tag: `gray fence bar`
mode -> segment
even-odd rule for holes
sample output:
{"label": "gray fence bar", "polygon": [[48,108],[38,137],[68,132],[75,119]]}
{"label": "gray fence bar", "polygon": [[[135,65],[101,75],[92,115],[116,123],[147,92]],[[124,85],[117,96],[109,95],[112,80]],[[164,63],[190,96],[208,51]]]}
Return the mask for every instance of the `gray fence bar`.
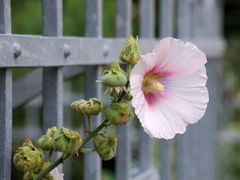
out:
{"label": "gray fence bar", "polygon": [[[0,133],[1,131],[0,140],[1,145],[0,148],[0,163],[1,161],[0,170],[0,180],[10,180],[11,178],[11,163],[12,141],[12,73],[11,69],[4,68],[0,68]],[[11,34],[11,1],[9,0],[0,0],[0,33],[3,34]]]}
{"label": "gray fence bar", "polygon": [[192,10],[191,5],[193,0],[178,0],[177,3],[177,13],[178,11],[177,18],[177,36],[183,38],[188,38],[192,37]]}
{"label": "gray fence bar", "polygon": [[[191,179],[199,180],[204,179],[208,180],[212,180],[216,179],[215,166],[216,168],[216,128],[218,109],[219,98],[218,84],[217,59],[213,59],[210,61],[208,61],[207,66],[208,82],[207,84],[209,92],[210,101],[205,115],[201,121],[195,125],[189,127],[187,132],[183,135],[178,137],[177,141],[178,145],[177,149],[178,155],[178,180],[193,180]],[[212,3],[217,3],[217,1],[201,1],[193,0],[191,1],[183,1],[179,2],[179,17],[178,22],[182,22],[181,24],[179,23],[179,36],[182,38],[187,38],[191,37],[194,38],[197,36],[199,30],[194,28],[193,26],[201,27],[203,32],[201,32],[201,37],[209,38],[209,40],[220,39],[220,37],[214,36],[209,32],[213,31],[208,29],[214,26],[203,26],[203,19],[207,21],[206,24],[209,24],[213,22],[218,22],[219,20],[217,16],[209,16],[210,12],[207,13],[206,11],[213,11],[208,7],[213,5]],[[186,25],[189,26],[186,30]],[[217,35],[219,30],[218,29],[216,33]],[[207,55],[208,60],[210,59]],[[218,6],[216,4],[213,6]]]}
{"label": "gray fence bar", "polygon": [[[102,35],[102,0],[85,0],[85,16],[86,20],[85,29],[85,35],[88,37],[93,37],[100,38]],[[85,76],[86,80],[85,91],[86,95],[85,95],[87,99],[89,98],[96,97],[101,98],[102,91],[101,90],[101,85],[102,84],[94,82],[98,79],[100,79],[102,70],[101,71],[101,66],[98,66],[94,65],[96,66],[91,66],[85,67]],[[100,180],[101,178],[101,160],[96,152],[93,152],[89,153],[85,153],[84,156],[84,180]],[[97,127],[101,121],[101,117],[100,115],[95,118],[93,118],[92,123],[93,128]],[[92,146],[91,142],[87,144],[87,147],[92,147]],[[99,59],[103,58],[101,54],[98,58]],[[85,128],[87,125],[87,121],[85,121]],[[94,47],[91,51],[95,51]],[[87,59],[87,61],[89,60],[91,59]]]}
{"label": "gray fence bar", "polygon": [[43,1],[42,5],[43,13],[43,34],[46,36],[61,36],[62,34],[63,23],[62,6],[62,0],[41,0]]}
{"label": "gray fence bar", "polygon": [[11,26],[11,1],[9,0],[0,0],[0,33],[3,34],[11,34],[12,29]]}
{"label": "gray fence bar", "polygon": [[[43,71],[43,124],[44,132],[48,128],[53,126],[62,127],[63,125],[63,70],[60,66],[56,68],[54,67],[52,68],[45,68]],[[45,36],[62,36],[62,0],[43,0],[43,32]],[[48,61],[52,61],[49,58]]]}
{"label": "gray fence bar", "polygon": [[161,0],[159,4],[160,6],[159,17],[160,15],[159,21],[160,29],[159,27],[160,33],[160,37],[172,36],[173,34],[174,28],[173,30],[174,24],[174,4],[175,0]]}
{"label": "gray fence bar", "polygon": [[173,169],[172,168],[172,156],[173,148],[172,144],[173,142],[169,140],[162,140],[164,139],[160,140],[160,150],[161,154],[160,155],[160,174],[161,180],[171,180],[172,178]]}
{"label": "gray fence bar", "polygon": [[147,38],[154,38],[155,22],[155,0],[141,0],[140,3],[140,37]]}
{"label": "gray fence bar", "polygon": [[[119,180],[129,180],[130,178],[131,157],[131,152],[130,131],[130,123],[128,123],[128,124],[122,127],[117,128],[118,140],[117,152],[116,161],[116,179]],[[117,0],[117,12],[116,31],[117,37],[126,37],[131,34],[131,14],[132,2],[128,0]]]}
{"label": "gray fence bar", "polygon": [[[173,28],[174,26],[174,0],[161,0],[159,4],[160,6],[160,10],[159,14],[160,18],[159,25],[160,25],[159,32],[161,38],[163,38],[169,36],[173,36],[174,30]],[[161,151],[160,158],[160,176],[162,180],[171,180],[172,178],[172,174],[173,170],[172,165],[172,159],[173,141],[167,140],[162,139],[161,141],[160,139],[160,153]]]}
{"label": "gray fence bar", "polygon": [[43,74],[43,118],[44,122],[43,127],[45,132],[47,128],[55,126],[60,127],[64,126],[63,125],[63,83],[62,72],[62,68],[45,68]]}
{"label": "gray fence bar", "polygon": [[[140,3],[140,37],[143,38],[154,38],[154,4],[155,0],[141,0]],[[140,161],[140,168],[141,172],[151,168],[152,164],[151,157],[151,140],[149,136],[144,132],[143,128],[141,128],[139,129],[140,137],[140,157],[139,155]]]}
{"label": "gray fence bar", "polygon": [[[183,135],[179,135],[177,138],[177,179],[180,180],[189,180],[198,178],[196,175],[196,168],[194,167],[194,163],[198,163],[196,160],[197,156],[192,151],[194,147],[190,147],[192,146],[196,146],[192,140],[191,136],[194,131],[192,126],[190,126],[187,132]],[[191,6],[192,0],[183,0],[182,2],[178,1],[178,8],[177,25],[177,29],[178,29],[177,33],[178,37],[183,38],[187,38],[192,37],[192,18],[193,14]],[[202,178],[202,176],[199,177]]]}
{"label": "gray fence bar", "polygon": [[0,147],[0,163],[1,161],[0,170],[0,180],[10,180],[11,178],[11,162],[12,142],[12,74],[11,69],[0,69],[0,121],[0,130],[1,134],[0,139],[1,146]]}
{"label": "gray fence bar", "polygon": [[[31,36],[26,35],[22,36],[16,35],[1,35],[0,33],[1,45],[0,53],[4,53],[4,56],[1,56],[0,67],[51,67],[62,66],[85,65],[108,64],[119,58],[119,52],[123,46],[126,38],[106,38],[102,39],[96,38],[87,38],[78,37],[80,38],[64,37],[53,37]],[[210,40],[206,38],[192,39],[187,39],[192,42],[202,49],[210,58],[215,58],[220,56],[222,52],[224,47],[223,42],[218,39],[214,39]],[[159,41],[155,39],[139,39],[139,43],[141,48],[142,53],[150,52],[156,45]],[[14,41],[21,45],[22,53],[16,60],[13,56],[12,49]],[[70,47],[71,54],[65,59],[63,49],[65,43],[67,43]],[[107,46],[108,52],[107,56],[104,58],[100,58],[104,52],[104,46]]]}
{"label": "gray fence bar", "polygon": [[117,8],[116,25],[116,31],[117,37],[125,37],[131,34],[132,24],[131,19],[132,21],[132,13],[131,15],[132,9],[132,4],[131,0],[117,0]]}

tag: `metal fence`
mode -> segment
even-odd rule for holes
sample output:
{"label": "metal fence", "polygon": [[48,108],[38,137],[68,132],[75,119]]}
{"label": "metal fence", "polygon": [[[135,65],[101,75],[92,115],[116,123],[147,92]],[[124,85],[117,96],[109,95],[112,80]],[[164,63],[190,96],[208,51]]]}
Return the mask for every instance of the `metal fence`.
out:
{"label": "metal fence", "polygon": [[[0,0],[0,120],[0,180],[6,180],[11,179],[12,125],[12,109],[18,107],[42,92],[43,99],[43,131],[52,126],[62,127],[63,123],[63,81],[68,80],[80,73],[86,73],[86,98],[94,96],[100,97],[102,93],[100,86],[93,82],[101,76],[102,65],[110,63],[117,58],[120,49],[123,45],[124,37],[131,35],[132,17],[132,2],[128,0],[117,0],[116,23],[116,38],[102,38],[102,0],[85,0],[85,37],[62,37],[63,20],[62,7],[62,0],[43,0],[43,36],[17,35],[11,34],[11,0]],[[157,28],[160,37],[175,36],[192,41],[205,51],[208,57],[207,70],[209,78],[207,83],[210,93],[210,102],[205,116],[199,124],[189,127],[185,135],[177,136],[177,180],[216,180],[215,165],[216,131],[217,115],[219,99],[217,70],[218,60],[223,49],[223,42],[221,38],[221,3],[217,0],[140,0],[140,46],[143,53],[151,50],[157,42],[155,32]],[[153,166],[151,159],[151,140],[140,128],[140,164],[139,171],[133,174],[131,167],[131,153],[130,124],[118,129],[119,141],[116,162],[116,180],[135,180],[156,179],[169,180],[173,178],[172,156],[173,142],[162,140],[160,144],[161,154],[159,158],[161,165],[160,173]],[[96,153],[89,153],[84,156],[84,180],[96,180],[101,178],[101,161]],[[12,81],[12,67],[27,67],[42,68],[16,81]],[[101,117],[97,117],[94,126],[98,125]]]}

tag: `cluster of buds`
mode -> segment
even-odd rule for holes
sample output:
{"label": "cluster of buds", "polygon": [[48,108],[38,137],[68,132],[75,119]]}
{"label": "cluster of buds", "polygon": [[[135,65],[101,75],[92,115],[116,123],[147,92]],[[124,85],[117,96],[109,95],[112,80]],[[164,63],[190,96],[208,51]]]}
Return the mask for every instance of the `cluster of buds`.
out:
{"label": "cluster of buds", "polygon": [[48,129],[46,134],[41,136],[37,141],[37,144],[41,149],[49,151],[57,151],[62,152],[66,154],[71,154],[78,151],[78,150],[82,144],[82,140],[80,135],[77,131],[73,131],[69,129],[65,128],[62,128],[58,129],[55,127]]}
{"label": "cluster of buds", "polygon": [[[84,152],[84,148],[81,147],[92,138],[94,149],[85,149],[85,153],[88,150],[95,150],[103,160],[110,160],[116,155],[117,143],[117,138],[115,133],[110,133],[106,131],[100,132],[102,128],[107,127],[110,125],[121,126],[125,124],[134,117],[134,116],[127,103],[120,103],[121,100],[125,100],[129,101],[132,97],[129,93],[129,78],[131,67],[137,63],[141,58],[137,40],[130,36],[120,54],[120,60],[127,65],[127,71],[123,70],[118,62],[113,62],[110,68],[104,71],[102,76],[99,82],[100,82],[107,87],[107,91],[112,98],[112,102],[105,111],[106,116],[106,120],[94,130],[92,130],[91,116],[95,116],[104,110],[104,105],[98,98],[92,98],[88,100],[82,99],[75,101],[71,104],[72,109],[80,113],[80,115],[88,117],[88,128],[87,135],[83,141],[78,132],[65,128],[61,128],[59,129],[55,127],[49,128],[46,133],[39,138],[36,143],[37,147],[34,146],[30,140],[26,140],[21,147],[18,148],[14,158],[15,167],[24,173],[23,180],[28,180],[37,179],[44,176],[44,180],[52,180],[56,177],[51,173],[61,160],[61,162],[75,153],[80,151]],[[41,150],[49,151],[49,161],[51,161],[51,156],[54,151],[61,152],[63,153],[59,160],[54,163],[45,161],[43,151]],[[63,175],[59,175],[60,179],[62,179]]]}
{"label": "cluster of buds", "polygon": [[74,101],[71,105],[72,109],[76,110],[77,111],[82,115],[84,116],[84,115],[88,116],[93,115],[97,115],[101,112],[103,111],[103,104],[100,100],[96,98],[92,98],[87,101],[83,99],[76,101]]}

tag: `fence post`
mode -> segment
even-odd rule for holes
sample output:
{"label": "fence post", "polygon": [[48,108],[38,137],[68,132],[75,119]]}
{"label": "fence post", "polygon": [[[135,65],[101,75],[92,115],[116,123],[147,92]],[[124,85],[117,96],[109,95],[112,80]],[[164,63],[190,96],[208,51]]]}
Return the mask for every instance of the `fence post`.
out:
{"label": "fence post", "polygon": [[[160,11],[159,26],[160,26],[159,31],[160,37],[162,38],[170,36],[174,36],[174,0],[161,0],[159,4],[161,6],[159,7]],[[160,176],[162,180],[171,180],[172,178],[172,157],[173,145],[173,141],[169,140],[165,140],[164,139],[160,140],[160,166]]]}
{"label": "fence post", "polygon": [[[43,75],[43,122],[44,132],[48,128],[53,126],[62,127],[63,125],[63,71],[62,67],[50,67],[48,68],[44,68]],[[48,36],[62,36],[62,0],[43,0],[43,35]]]}
{"label": "fence post", "polygon": [[[154,0],[141,0],[140,3],[140,37],[143,38],[154,38],[154,14],[155,16],[154,9]],[[150,137],[144,132],[143,128],[139,128],[140,138],[140,170],[143,171],[150,169],[152,167],[151,152],[151,145],[152,145]]]}
{"label": "fence post", "polygon": [[[101,38],[102,34],[102,0],[85,0],[85,16],[86,20],[85,29],[85,35],[88,37],[92,37]],[[85,97],[88,98],[97,97],[101,99],[101,95],[102,93],[101,89],[101,85],[102,84],[94,82],[98,79],[100,79],[102,70],[101,66],[87,66],[89,67],[85,67],[85,93],[86,91]],[[89,153],[85,153],[84,156],[84,180],[100,180],[101,178],[101,160],[96,152],[93,152]],[[96,128],[99,124],[101,120],[101,116],[100,115],[98,116],[92,120],[92,124],[93,128]],[[92,146],[91,141],[85,146],[90,147]],[[85,121],[85,128],[87,124],[87,121]]]}
{"label": "fence post", "polygon": [[[189,127],[187,131],[184,135],[178,136],[177,143],[178,141],[178,179],[181,180],[202,180],[200,179],[209,180],[216,180],[216,175],[215,170],[216,164],[216,129],[218,109],[218,105],[220,98],[218,88],[218,76],[217,67],[218,63],[216,59],[208,59],[207,68],[208,80],[207,84],[209,92],[209,97],[210,99],[206,113],[202,120],[195,125]],[[182,38],[199,38],[209,40],[217,40],[221,43],[219,29],[216,29],[215,26],[219,27],[220,18],[218,13],[220,9],[216,9],[215,7],[219,7],[220,2],[216,0],[210,1],[205,0],[201,1],[193,0],[186,0],[182,1],[178,1],[178,36]],[[212,23],[217,23],[213,25]]]}
{"label": "fence post", "polygon": [[[63,127],[63,67],[48,67],[43,69],[43,128],[44,134],[48,128],[55,126],[59,128]],[[43,36],[62,36],[62,0],[42,0],[43,12]],[[62,166],[57,167],[62,171]],[[56,156],[60,156],[59,152]]]}
{"label": "fence post", "polygon": [[[129,180],[130,176],[131,151],[130,132],[130,123],[129,123],[125,125],[125,126],[117,128],[118,140],[117,152],[116,161],[116,179],[119,180]],[[117,37],[125,37],[131,34],[131,14],[132,2],[129,0],[117,0],[117,8],[116,29],[116,33]]]}
{"label": "fence post", "polygon": [[[10,68],[0,68],[0,133],[1,131],[0,140],[0,160],[1,164],[0,173],[0,180],[10,180],[11,178],[11,164],[12,142],[12,72]],[[5,34],[11,34],[11,1],[9,0],[0,0],[0,33]]]}

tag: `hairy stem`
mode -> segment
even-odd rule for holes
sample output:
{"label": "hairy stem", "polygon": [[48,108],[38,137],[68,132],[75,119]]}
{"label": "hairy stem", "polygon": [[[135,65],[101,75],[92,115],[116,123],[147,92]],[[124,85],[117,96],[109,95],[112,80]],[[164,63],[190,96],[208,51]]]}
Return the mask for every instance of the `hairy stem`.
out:
{"label": "hairy stem", "polygon": [[90,115],[86,116],[88,117],[88,133],[91,133],[92,129],[92,125],[91,116]]}

